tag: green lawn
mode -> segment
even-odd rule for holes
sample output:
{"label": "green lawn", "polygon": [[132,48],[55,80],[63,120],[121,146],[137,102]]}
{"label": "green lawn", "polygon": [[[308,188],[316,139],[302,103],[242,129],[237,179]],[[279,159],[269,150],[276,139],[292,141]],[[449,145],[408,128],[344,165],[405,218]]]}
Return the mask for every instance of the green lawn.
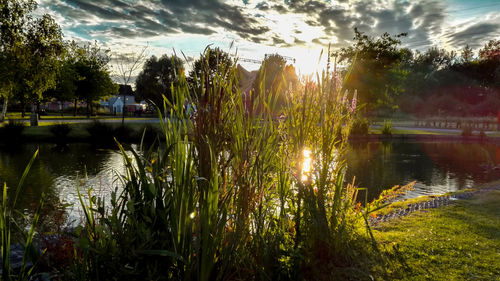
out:
{"label": "green lawn", "polygon": [[[374,234],[382,249],[390,256],[404,262],[393,262],[386,271],[388,275],[381,279],[402,280],[500,280],[500,190],[475,195],[472,199],[458,200],[455,204],[437,209],[432,209],[413,213],[403,218],[380,224],[374,230]],[[380,267],[375,271],[381,271]]]}

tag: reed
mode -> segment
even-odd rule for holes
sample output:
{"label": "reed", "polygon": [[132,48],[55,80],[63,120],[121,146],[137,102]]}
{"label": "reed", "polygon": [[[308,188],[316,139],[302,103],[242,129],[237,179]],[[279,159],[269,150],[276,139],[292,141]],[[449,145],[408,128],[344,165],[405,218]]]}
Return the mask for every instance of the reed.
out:
{"label": "reed", "polygon": [[[236,63],[231,66],[218,63],[216,72],[211,72],[207,58],[201,76],[188,83],[180,71],[175,87],[172,83],[173,102],[164,99],[163,114],[159,113],[161,132],[161,145],[128,152],[119,144],[127,170],[121,178],[123,187],[113,193],[108,207],[105,201],[89,194],[87,203],[82,199],[86,222],[79,232],[77,279],[107,280],[111,278],[132,280],[153,279],[198,280],[321,280],[344,277],[364,278],[370,273],[360,265],[367,259],[365,246],[369,239],[364,232],[362,212],[356,206],[357,190],[353,184],[346,186],[344,177],[346,144],[354,118],[356,100],[344,89],[334,86],[329,68],[317,76],[315,82],[307,81],[303,87],[288,93],[288,104],[276,109],[277,94],[272,92],[266,96],[241,93],[238,87]],[[259,93],[266,93],[263,78]],[[194,114],[185,111],[196,107]]]}
{"label": "reed", "polygon": [[[23,184],[38,154],[38,150],[37,150],[26,167],[14,192],[14,196],[9,198],[9,194],[7,184],[4,182],[0,208],[0,221],[1,243],[2,273],[2,280],[29,280],[30,277],[36,265],[38,254],[33,244],[33,240],[35,233],[35,229],[40,216],[41,209],[44,201],[44,194],[42,194],[40,201],[29,226],[29,230],[27,232],[16,224],[16,214],[15,209],[17,200],[22,189]],[[11,247],[13,228],[17,227],[17,232],[23,234],[20,236],[25,238],[23,243],[24,251],[20,267],[16,273],[13,273],[10,262],[10,249]],[[33,266],[28,266],[28,262],[33,262]]]}

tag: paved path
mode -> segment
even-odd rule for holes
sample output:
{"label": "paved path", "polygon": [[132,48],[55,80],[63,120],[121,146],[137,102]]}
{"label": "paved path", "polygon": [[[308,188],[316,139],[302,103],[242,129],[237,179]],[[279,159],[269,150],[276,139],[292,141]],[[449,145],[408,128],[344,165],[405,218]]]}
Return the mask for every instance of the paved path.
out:
{"label": "paved path", "polygon": [[[460,129],[435,128],[420,127],[408,126],[392,126],[393,130],[414,130],[432,132],[436,133],[451,134],[461,134],[462,130]],[[382,129],[383,125],[371,125],[370,128],[375,129]],[[490,131],[485,131],[486,134],[493,134],[499,131],[495,131],[489,130]],[[475,134],[477,134],[481,131],[477,130],[472,131]]]}
{"label": "paved path", "polygon": [[375,225],[381,222],[389,221],[393,219],[402,217],[410,214],[414,212],[426,209],[438,208],[444,206],[452,204],[457,200],[462,199],[466,199],[471,197],[476,194],[482,193],[493,190],[500,190],[500,185],[493,186],[482,188],[475,190],[443,196],[433,197],[428,200],[412,204],[410,204],[405,208],[398,209],[385,215],[378,216],[374,218],[372,216],[369,220],[370,224]]}

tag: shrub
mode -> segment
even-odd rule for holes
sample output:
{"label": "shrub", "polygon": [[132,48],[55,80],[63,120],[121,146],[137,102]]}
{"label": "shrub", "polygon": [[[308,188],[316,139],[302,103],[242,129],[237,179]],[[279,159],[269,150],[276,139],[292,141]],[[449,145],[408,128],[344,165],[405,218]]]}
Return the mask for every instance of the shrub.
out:
{"label": "shrub", "polygon": [[94,120],[86,129],[90,136],[91,141],[95,143],[100,143],[107,144],[112,143],[114,142],[113,138],[114,132],[113,127],[108,124],[101,122],[97,120]]}
{"label": "shrub", "polygon": [[361,117],[359,117],[355,119],[351,130],[351,135],[367,135],[369,132],[369,128],[370,124],[367,118]]}
{"label": "shrub", "polygon": [[113,132],[113,136],[120,142],[127,142],[133,140],[135,136],[134,135],[134,131],[129,127],[125,125],[120,125],[120,126],[114,129]]}
{"label": "shrub", "polygon": [[392,135],[392,122],[389,120],[385,120],[382,128],[382,132],[380,132],[384,135],[390,135],[388,136]]}
{"label": "shrub", "polygon": [[21,121],[17,121],[10,118],[9,123],[0,128],[0,133],[1,139],[4,143],[15,144],[21,142],[22,142],[23,138],[22,134],[25,128],[25,124]]}
{"label": "shrub", "polygon": [[62,142],[66,141],[68,135],[71,131],[72,129],[69,125],[64,123],[60,123],[60,124],[53,125],[50,129],[50,131],[54,136],[55,137],[57,142]]}

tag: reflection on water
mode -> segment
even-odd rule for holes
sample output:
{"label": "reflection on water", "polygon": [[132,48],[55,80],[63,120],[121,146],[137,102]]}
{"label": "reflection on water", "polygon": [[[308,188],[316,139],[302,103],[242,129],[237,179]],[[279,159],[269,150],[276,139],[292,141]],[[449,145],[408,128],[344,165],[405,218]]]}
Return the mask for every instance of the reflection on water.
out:
{"label": "reflection on water", "polygon": [[302,169],[301,174],[301,181],[304,182],[308,181],[309,176],[310,178],[311,168],[311,152],[309,149],[305,148],[303,151]]}
{"label": "reflection on water", "polygon": [[356,181],[360,187],[367,187],[369,200],[377,197],[380,192],[395,185],[404,185],[416,179],[415,190],[407,193],[403,198],[410,198],[422,195],[439,194],[471,187],[475,184],[488,182],[500,179],[500,146],[492,144],[462,143],[447,143],[429,142],[419,143],[397,142],[371,142],[353,144],[347,158],[347,180],[356,175]]}
{"label": "reflection on water", "polygon": [[63,209],[64,204],[72,204],[66,208],[65,220],[72,221],[81,219],[80,205],[78,199],[77,184],[82,194],[87,194],[88,188],[92,188],[97,195],[109,195],[116,185],[117,178],[116,174],[125,172],[121,155],[115,151],[109,150],[97,150],[87,144],[72,144],[64,148],[56,147],[52,144],[29,144],[16,147],[15,149],[0,147],[0,183],[6,182],[12,192],[15,188],[23,170],[39,145],[39,154],[25,182],[16,208],[28,214],[35,210],[42,192],[46,194],[45,208],[55,211],[45,215],[54,217],[50,221],[56,220],[58,216],[62,216],[61,212],[54,212]]}
{"label": "reflection on water", "polygon": [[[434,142],[418,143],[393,142],[395,143],[370,142],[353,144],[348,154],[346,180],[350,181],[355,175],[357,184],[361,187],[367,187],[369,191],[368,198],[373,199],[384,189],[397,185],[404,185],[416,179],[415,189],[404,196],[413,197],[426,194],[438,194],[470,187],[477,183],[483,183],[500,179],[500,146],[490,144],[439,143]],[[63,203],[73,204],[66,214],[69,221],[81,218],[76,187],[80,185],[83,194],[87,194],[87,188],[92,187],[98,194],[106,196],[119,184],[117,174],[125,172],[122,157],[117,151],[107,150],[97,150],[87,144],[71,144],[65,148],[55,147],[51,144],[41,144],[38,158],[31,170],[25,183],[17,208],[28,214],[35,210],[42,192],[47,195],[45,211],[49,221],[61,220],[64,216]],[[29,144],[14,148],[0,147],[0,183],[6,181],[12,192],[26,166],[36,149],[37,145]],[[310,177],[312,160],[310,150],[303,150],[302,176]]]}

